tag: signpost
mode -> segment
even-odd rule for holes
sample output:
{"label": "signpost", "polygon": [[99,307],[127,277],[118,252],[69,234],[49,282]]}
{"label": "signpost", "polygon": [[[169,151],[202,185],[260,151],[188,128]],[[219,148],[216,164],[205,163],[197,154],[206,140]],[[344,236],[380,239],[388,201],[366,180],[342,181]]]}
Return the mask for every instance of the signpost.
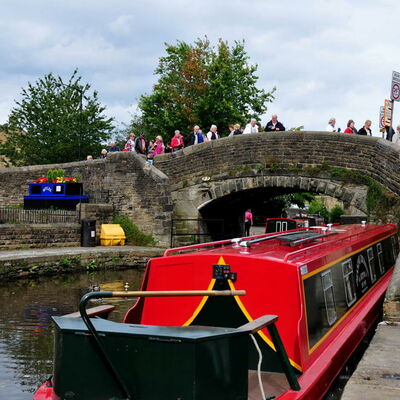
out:
{"label": "signpost", "polygon": [[385,118],[384,111],[385,107],[383,106],[380,107],[379,122],[379,129],[381,133],[382,131],[382,137],[384,137],[385,127]]}
{"label": "signpost", "polygon": [[400,73],[395,71],[393,71],[392,74],[391,93],[391,100],[394,101],[400,101]]}
{"label": "signpost", "polygon": [[391,127],[392,125],[393,104],[393,101],[386,99],[385,98],[384,107],[384,127]]}

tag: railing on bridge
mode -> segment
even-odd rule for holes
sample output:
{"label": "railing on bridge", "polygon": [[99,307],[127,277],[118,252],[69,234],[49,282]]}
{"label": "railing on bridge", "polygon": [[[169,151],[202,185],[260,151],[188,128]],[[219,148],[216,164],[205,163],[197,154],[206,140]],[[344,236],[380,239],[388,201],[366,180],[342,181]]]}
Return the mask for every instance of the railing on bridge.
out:
{"label": "railing on bridge", "polygon": [[75,211],[65,210],[55,210],[51,209],[35,210],[28,210],[17,208],[0,208],[0,224],[12,223],[23,224],[21,223],[38,224],[63,223],[79,223],[79,213]]}
{"label": "railing on bridge", "polygon": [[[180,237],[185,244],[194,244],[203,243],[207,237],[211,240],[218,240],[224,238],[225,231],[224,230],[224,219],[206,219],[184,218],[172,219],[171,228],[170,246],[174,247],[174,237]],[[195,226],[194,231],[189,231],[191,226]]]}

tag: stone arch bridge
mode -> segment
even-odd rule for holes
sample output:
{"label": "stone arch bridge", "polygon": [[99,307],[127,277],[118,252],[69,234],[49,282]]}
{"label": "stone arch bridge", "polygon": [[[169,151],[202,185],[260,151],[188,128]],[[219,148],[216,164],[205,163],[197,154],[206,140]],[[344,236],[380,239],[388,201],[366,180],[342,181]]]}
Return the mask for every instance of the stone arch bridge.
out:
{"label": "stone arch bridge", "polygon": [[[291,192],[306,191],[328,195],[342,201],[348,213],[363,215],[369,214],[371,219],[397,220],[397,197],[400,193],[400,147],[380,138],[322,132],[276,132],[234,136],[189,147],[175,153],[156,156],[153,166],[148,165],[142,156],[126,152],[114,153],[106,160],[85,161],[66,164],[0,169],[0,178],[3,182],[0,189],[0,205],[20,203],[22,195],[26,193],[26,184],[31,182],[50,168],[64,168],[67,175],[80,175],[86,191],[99,202],[112,202],[117,213],[130,217],[144,232],[153,234],[162,245],[169,245],[172,218],[194,219],[223,217],[237,222],[244,210],[258,199]],[[382,202],[381,193],[371,196],[371,185],[376,188],[381,185],[386,192],[387,210],[377,212]]]}

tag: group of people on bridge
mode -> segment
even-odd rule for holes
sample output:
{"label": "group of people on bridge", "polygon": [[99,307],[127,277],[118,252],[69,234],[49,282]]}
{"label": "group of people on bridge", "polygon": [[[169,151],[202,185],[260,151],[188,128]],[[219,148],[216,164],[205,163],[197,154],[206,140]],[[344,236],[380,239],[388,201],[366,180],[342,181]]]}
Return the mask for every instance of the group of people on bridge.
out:
{"label": "group of people on bridge", "polygon": [[[154,157],[160,154],[175,152],[185,147],[211,141],[221,139],[216,124],[212,124],[207,134],[203,133],[199,126],[195,125],[190,133],[184,137],[179,130],[175,130],[173,137],[165,145],[161,135],[156,136],[155,139],[147,140],[144,131],[137,136],[132,132],[122,151],[133,151],[139,154],[145,155],[148,163],[152,164]],[[244,126],[237,124],[227,126],[230,132],[226,136],[232,136],[262,132],[262,128],[260,123],[256,119],[252,118],[249,123]],[[371,120],[366,120],[362,128],[356,130],[354,120],[350,119],[344,132],[348,134],[368,135],[372,135],[371,126]],[[265,125],[264,132],[271,132],[286,131],[285,126],[279,121],[277,115],[273,114],[270,121]],[[386,129],[386,139],[400,145],[400,125],[398,125],[395,132],[391,127]],[[106,158],[108,153],[113,152],[121,151],[120,147],[114,142],[110,142],[108,149],[103,149],[99,158]],[[341,128],[336,128],[336,118],[330,118],[327,126],[325,130],[329,132],[341,132]],[[86,159],[94,159],[91,155]]]}
{"label": "group of people on bridge", "polygon": [[[372,136],[372,132],[371,127],[372,123],[371,120],[366,120],[363,126],[358,131],[355,127],[355,121],[351,119],[347,121],[347,126],[343,133],[349,134],[368,135]],[[391,127],[385,127],[386,135],[386,139],[400,146],[400,125],[396,126],[396,131]],[[341,128],[336,127],[336,118],[330,118],[327,125],[326,130],[328,132],[341,132]]]}
{"label": "group of people on bridge", "polygon": [[[175,130],[174,134],[170,141],[164,144],[162,136],[157,136],[153,139],[147,141],[145,133],[142,132],[137,136],[132,132],[122,151],[132,151],[146,156],[149,163],[152,163],[154,156],[165,153],[169,153],[177,151],[185,147],[211,141],[220,139],[220,135],[217,127],[214,123],[210,128],[208,133],[203,133],[199,126],[195,125],[190,133],[184,138],[179,130]],[[228,136],[233,136],[243,134],[257,133],[262,131],[261,124],[254,118],[244,127],[239,124],[229,125],[229,132]],[[278,121],[278,117],[274,114],[271,119],[267,124],[265,128],[265,132],[281,131],[285,131],[284,125]],[[99,158],[106,158],[108,153],[121,151],[120,147],[114,142],[110,142],[108,149],[103,149]],[[87,159],[93,159],[93,156],[88,156]]]}

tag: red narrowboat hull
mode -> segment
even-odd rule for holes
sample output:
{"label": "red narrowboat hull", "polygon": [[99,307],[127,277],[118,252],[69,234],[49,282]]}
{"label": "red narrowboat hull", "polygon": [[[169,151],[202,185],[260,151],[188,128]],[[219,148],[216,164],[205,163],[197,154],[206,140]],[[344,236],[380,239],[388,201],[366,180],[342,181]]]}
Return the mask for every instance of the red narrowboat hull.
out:
{"label": "red narrowboat hull", "polygon": [[339,332],[331,342],[328,347],[315,361],[298,379],[301,389],[300,391],[288,390],[276,399],[283,400],[319,400],[326,394],[335,379],[346,364],[348,360],[357,348],[367,333],[378,321],[385,293],[392,275],[392,271],[384,276],[368,294],[342,323]]}
{"label": "red narrowboat hull", "polygon": [[[363,224],[335,230],[320,227],[288,233],[274,234],[251,240],[244,240],[240,243],[227,241],[221,244],[206,244],[206,250],[191,254],[174,255],[170,253],[191,249],[200,250],[198,246],[167,251],[164,257],[153,259],[148,263],[142,285],[142,291],[224,290],[228,289],[246,291],[247,295],[240,299],[236,296],[222,301],[203,295],[202,299],[173,296],[168,298],[152,297],[141,297],[125,316],[124,323],[175,327],[193,325],[237,328],[266,314],[279,316],[276,327],[281,337],[287,356],[288,370],[278,363],[279,352],[271,332],[266,328],[259,330],[256,336],[265,362],[262,367],[262,372],[280,375],[290,381],[290,373],[297,378],[300,389],[296,391],[296,384],[280,385],[273,394],[280,400],[318,400],[323,398],[342,369],[368,332],[378,322],[385,293],[392,275],[399,248],[394,225],[378,226],[367,226]],[[49,379],[35,393],[34,400],[60,400],[52,386],[53,382]],[[249,370],[254,370],[254,347],[249,352]],[[268,396],[268,391],[267,380],[263,383]],[[289,363],[294,367],[292,373]]]}

